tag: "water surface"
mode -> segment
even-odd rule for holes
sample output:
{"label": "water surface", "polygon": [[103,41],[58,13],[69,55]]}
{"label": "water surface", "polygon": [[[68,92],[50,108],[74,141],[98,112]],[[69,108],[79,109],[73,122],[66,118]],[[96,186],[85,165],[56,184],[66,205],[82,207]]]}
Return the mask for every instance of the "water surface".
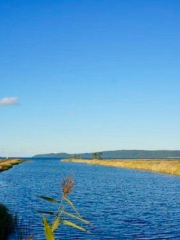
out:
{"label": "water surface", "polygon": [[[84,234],[79,231],[65,227],[61,228],[58,234],[58,239],[85,239],[89,240],[132,239],[180,239],[180,178],[175,176],[126,169],[70,163],[63,163],[57,160],[44,160],[40,159],[13,167],[13,169],[0,174],[0,201],[6,204],[13,212],[17,212],[20,217],[29,224],[32,233],[36,233],[36,239],[40,240],[44,239],[41,217],[37,212],[38,209],[49,210],[53,210],[53,207],[37,197],[39,195],[46,195],[57,198],[61,197],[61,182],[64,177],[73,173],[76,183],[75,189],[70,197],[80,211],[81,215],[93,223],[93,227],[88,228],[92,234]],[[12,236],[12,240],[17,239]]]}

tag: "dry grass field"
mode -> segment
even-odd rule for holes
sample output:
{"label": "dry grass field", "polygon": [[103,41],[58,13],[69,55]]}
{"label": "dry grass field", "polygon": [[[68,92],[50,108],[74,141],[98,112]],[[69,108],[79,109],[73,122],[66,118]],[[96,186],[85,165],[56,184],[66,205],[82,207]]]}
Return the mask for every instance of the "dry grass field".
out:
{"label": "dry grass field", "polygon": [[0,172],[4,171],[9,169],[15,165],[22,163],[22,160],[18,159],[4,159],[6,160],[3,159],[1,160],[0,161]]}
{"label": "dry grass field", "polygon": [[145,159],[137,160],[124,160],[120,159],[106,160],[94,160],[76,159],[66,159],[61,161],[66,162],[72,162],[89,164],[96,165],[110,166],[114,167],[127,168],[133,169],[150,171],[162,173],[171,174],[180,176],[180,160],[158,160],[160,159],[154,160],[149,160]]}

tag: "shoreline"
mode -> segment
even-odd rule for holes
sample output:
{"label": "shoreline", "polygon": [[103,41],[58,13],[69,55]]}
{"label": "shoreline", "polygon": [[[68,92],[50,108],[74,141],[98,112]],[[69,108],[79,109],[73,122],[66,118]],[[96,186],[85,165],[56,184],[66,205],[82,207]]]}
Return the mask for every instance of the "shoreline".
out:
{"label": "shoreline", "polygon": [[2,172],[8,170],[14,166],[15,165],[17,165],[23,162],[23,160],[19,159],[0,159],[0,172]]}
{"label": "shoreline", "polygon": [[174,159],[170,160],[164,159],[151,159],[153,160],[145,159],[133,159],[135,160],[129,159],[126,160],[122,159],[105,159],[99,160],[93,159],[95,160],[79,159],[63,159],[60,161],[68,163],[83,163],[91,165],[107,166],[111,167],[115,167],[131,169],[138,170],[148,171],[157,173],[168,174],[179,176],[180,176],[180,160],[176,160]]}

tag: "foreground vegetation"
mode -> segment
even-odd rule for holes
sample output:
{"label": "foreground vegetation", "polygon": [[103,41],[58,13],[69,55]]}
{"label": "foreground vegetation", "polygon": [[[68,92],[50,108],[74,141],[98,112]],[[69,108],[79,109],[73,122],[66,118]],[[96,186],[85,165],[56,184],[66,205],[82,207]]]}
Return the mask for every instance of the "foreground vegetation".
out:
{"label": "foreground vegetation", "polygon": [[[69,226],[69,227],[77,229],[84,232],[88,232],[85,228],[73,221],[68,219],[69,218],[78,221],[87,225],[91,225],[91,223],[83,218],[82,218],[72,202],[70,200],[68,196],[72,191],[74,187],[74,179],[70,176],[69,175],[62,183],[62,198],[57,200],[53,198],[45,196],[38,196],[44,200],[57,205],[57,211],[54,212],[50,211],[43,211],[39,210],[38,212],[42,214],[43,214],[42,220],[44,227],[44,231],[46,240],[55,240],[55,233],[57,229],[63,225]],[[46,217],[46,215],[50,215],[51,217],[51,224],[49,221]],[[73,212],[66,211],[66,207],[68,207],[69,206]],[[33,235],[32,237],[29,239],[33,239]]]}
{"label": "foreground vegetation", "polygon": [[14,220],[12,216],[9,212],[7,208],[7,207],[2,204],[0,204],[0,239],[2,240],[6,240],[14,230],[15,226],[15,224]]}
{"label": "foreground vegetation", "polygon": [[114,167],[127,168],[134,169],[151,171],[161,173],[171,174],[180,176],[180,160],[145,160],[147,159],[141,160],[120,160],[122,159],[116,160],[95,160],[77,159],[66,159],[61,161],[66,162],[73,162],[90,164],[95,165],[111,166]]}
{"label": "foreground vegetation", "polygon": [[19,159],[4,159],[6,160],[3,159],[1,160],[0,161],[0,172],[5,171],[11,168],[15,165],[17,165],[23,162],[23,160]]}

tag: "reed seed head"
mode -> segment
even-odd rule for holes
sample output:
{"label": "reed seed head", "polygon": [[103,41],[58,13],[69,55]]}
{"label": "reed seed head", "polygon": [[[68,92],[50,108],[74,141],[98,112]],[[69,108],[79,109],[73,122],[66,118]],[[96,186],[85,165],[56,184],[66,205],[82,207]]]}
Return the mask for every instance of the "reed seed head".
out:
{"label": "reed seed head", "polygon": [[63,180],[62,185],[63,194],[65,197],[72,192],[73,189],[75,184],[74,181],[73,177],[71,176],[69,176]]}

